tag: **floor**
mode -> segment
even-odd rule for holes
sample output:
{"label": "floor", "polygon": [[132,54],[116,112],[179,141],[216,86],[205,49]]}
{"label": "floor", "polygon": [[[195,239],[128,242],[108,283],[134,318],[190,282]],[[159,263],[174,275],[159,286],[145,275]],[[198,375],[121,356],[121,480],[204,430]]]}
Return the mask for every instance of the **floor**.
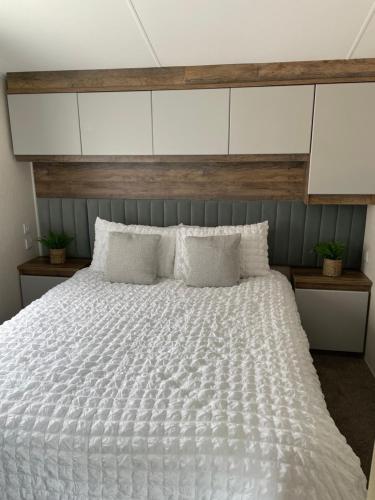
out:
{"label": "floor", "polygon": [[314,363],[318,373],[329,411],[337,426],[361,461],[362,468],[368,479],[370,471],[375,435],[375,379],[363,359],[354,356],[324,352],[312,352]]}

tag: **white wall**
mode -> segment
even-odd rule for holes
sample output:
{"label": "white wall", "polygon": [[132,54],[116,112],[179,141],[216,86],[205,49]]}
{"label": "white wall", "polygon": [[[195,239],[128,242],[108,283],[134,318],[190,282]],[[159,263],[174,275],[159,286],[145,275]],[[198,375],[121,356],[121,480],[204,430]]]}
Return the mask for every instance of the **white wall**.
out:
{"label": "white wall", "polygon": [[[364,250],[364,257],[363,270],[368,277],[373,281],[372,299],[370,304],[369,319],[367,338],[365,356],[366,361],[375,376],[375,206],[368,206],[365,237]],[[366,253],[368,256],[368,262],[366,262]]]}
{"label": "white wall", "polygon": [[9,130],[7,105],[6,100],[4,78],[0,76],[0,324],[17,313],[21,306],[20,292],[17,265],[35,256],[37,252],[37,246],[34,242],[32,250],[25,250],[22,224],[26,223],[30,225],[32,239],[36,239],[36,223],[31,170],[30,164],[16,162],[13,157]]}

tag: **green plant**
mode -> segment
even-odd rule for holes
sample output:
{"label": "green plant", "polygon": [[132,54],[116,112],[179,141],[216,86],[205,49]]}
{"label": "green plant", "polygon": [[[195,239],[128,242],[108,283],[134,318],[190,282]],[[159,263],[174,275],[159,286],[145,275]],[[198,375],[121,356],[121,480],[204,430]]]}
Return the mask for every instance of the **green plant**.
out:
{"label": "green plant", "polygon": [[331,241],[333,242],[322,242],[315,245],[314,250],[316,254],[323,258],[334,260],[341,260],[343,256],[345,249],[345,245],[340,242]]}
{"label": "green plant", "polygon": [[73,237],[69,236],[64,233],[55,233],[52,231],[50,231],[47,236],[37,239],[40,243],[49,249],[63,249],[67,247],[74,239]]}

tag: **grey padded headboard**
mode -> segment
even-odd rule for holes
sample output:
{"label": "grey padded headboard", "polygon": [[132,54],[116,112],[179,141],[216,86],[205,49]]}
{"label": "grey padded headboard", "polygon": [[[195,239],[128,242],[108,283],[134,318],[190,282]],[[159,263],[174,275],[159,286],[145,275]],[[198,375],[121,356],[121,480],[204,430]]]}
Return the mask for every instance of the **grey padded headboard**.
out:
{"label": "grey padded headboard", "polygon": [[180,224],[207,226],[247,224],[268,220],[270,225],[269,244],[270,261],[273,265],[318,266],[319,261],[310,249],[319,241],[336,239],[343,242],[347,247],[344,265],[350,268],[360,268],[366,219],[366,206],[332,205],[306,205],[299,201],[214,201],[192,200],[143,200],[100,199],[38,198],[40,228],[43,235],[51,229],[55,231],[63,230],[76,238],[69,248],[69,255],[79,257],[92,257],[95,220],[97,216],[108,220],[130,224],[139,224],[159,226],[167,226]]}

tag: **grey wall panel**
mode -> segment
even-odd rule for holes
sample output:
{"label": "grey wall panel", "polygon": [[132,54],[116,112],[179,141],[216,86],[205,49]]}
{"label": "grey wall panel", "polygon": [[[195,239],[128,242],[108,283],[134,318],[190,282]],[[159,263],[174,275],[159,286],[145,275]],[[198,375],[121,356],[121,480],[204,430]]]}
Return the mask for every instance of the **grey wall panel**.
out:
{"label": "grey wall panel", "polygon": [[260,201],[251,201],[246,203],[246,224],[251,224],[259,222],[262,218],[262,202]]}
{"label": "grey wall panel", "polygon": [[274,201],[249,201],[157,200],[109,200],[87,199],[51,199],[39,198],[38,205],[41,231],[44,235],[51,229],[55,231],[63,230],[75,236],[75,240],[69,249],[71,256],[88,257],[92,256],[94,237],[94,225],[97,216],[105,219],[128,224],[140,224],[160,226],[167,226],[180,224],[207,226],[248,224],[268,220],[270,229],[269,234],[269,246],[270,262],[275,265],[316,266],[320,264],[312,249],[317,242],[337,239],[346,244],[345,267],[360,269],[366,218],[366,206],[306,206],[301,202]]}
{"label": "grey wall panel", "polygon": [[172,226],[177,224],[178,216],[178,202],[175,200],[165,200],[163,206],[164,212],[163,216],[164,218],[164,222],[163,226]]}
{"label": "grey wall panel", "polygon": [[151,211],[150,215],[151,219],[150,221],[150,225],[155,226],[163,227],[164,225],[164,205],[163,200],[151,200]]}
{"label": "grey wall panel", "polygon": [[119,199],[113,199],[115,200],[111,200],[111,208],[112,220],[113,222],[124,223],[125,221],[125,213],[124,204],[123,200]]}
{"label": "grey wall panel", "polygon": [[[276,222],[277,210],[277,201],[273,201],[261,202],[261,216],[260,221],[268,221],[269,227],[269,234],[268,238],[269,250],[269,259],[271,263],[279,264],[279,262],[274,259],[275,247]],[[253,222],[260,222],[258,220]]]}
{"label": "grey wall panel", "polygon": [[137,224],[138,220],[138,215],[137,200],[125,200],[124,204],[125,208],[125,220],[126,224]]}
{"label": "grey wall panel", "polygon": [[199,225],[200,223],[204,226],[205,216],[205,202],[202,200],[198,200],[195,202],[191,202],[191,225]]}
{"label": "grey wall panel", "polygon": [[[318,205],[309,205],[306,209],[306,213],[304,235],[304,241],[302,259],[302,265],[312,267],[318,265],[318,260],[316,255],[313,250],[315,244],[320,241],[320,228],[322,216],[322,206]],[[328,239],[333,239],[332,237]]]}
{"label": "grey wall panel", "polygon": [[99,217],[108,220],[112,220],[111,205],[111,200],[100,199],[102,200],[98,200],[98,206],[99,214],[98,212]]}
{"label": "grey wall panel", "polygon": [[289,237],[290,229],[291,211],[291,207],[292,203],[287,201],[277,203],[277,212],[276,219],[275,236],[274,243],[273,258],[275,262],[288,262],[288,252],[290,240]]}
{"label": "grey wall panel", "polygon": [[366,221],[366,216],[367,206],[354,206],[351,226],[351,230],[348,247],[346,255],[346,262],[350,263],[353,262],[360,262],[362,257],[362,248],[356,242],[363,240],[363,236],[365,231]]}
{"label": "grey wall panel", "polygon": [[151,225],[151,201],[149,200],[143,200],[143,199],[137,201],[138,218],[138,224],[145,225]]}
{"label": "grey wall panel", "polygon": [[232,213],[232,202],[230,201],[224,201],[218,204],[218,225],[231,225],[233,224]]}
{"label": "grey wall panel", "polygon": [[302,203],[295,203],[293,202],[291,206],[290,225],[289,239],[288,258],[288,265],[295,265],[299,266],[302,265],[302,258],[304,246],[305,229],[306,215],[306,206]]}
{"label": "grey wall panel", "polygon": [[[75,232],[76,254],[77,257],[84,257],[91,254],[91,247],[90,242],[89,233],[87,229],[88,225],[87,208],[86,200],[78,199],[74,199],[74,215],[76,234]],[[63,202],[66,200],[62,200]],[[64,214],[64,208],[63,211]]]}
{"label": "grey wall panel", "polygon": [[240,201],[238,202],[233,202],[232,223],[233,226],[236,223],[242,225],[246,224],[247,204],[248,203]]}
{"label": "grey wall panel", "polygon": [[75,218],[75,199],[63,199],[57,201],[60,201],[61,219],[61,223],[59,222],[60,212],[54,213],[55,208],[54,200],[50,200],[50,218],[53,229],[54,230],[58,231],[62,230],[69,235],[74,235],[75,237],[74,241],[70,244],[67,250],[68,255],[73,255],[80,256],[78,251],[77,244],[77,239],[80,239],[81,237],[77,230]]}
{"label": "grey wall panel", "polygon": [[177,206],[177,218],[175,222],[176,225],[178,220],[181,224],[191,225],[191,202],[188,200],[180,200]]}
{"label": "grey wall panel", "polygon": [[215,226],[219,225],[218,220],[218,208],[219,202],[215,200],[210,200],[205,203],[205,213],[204,226]]}

